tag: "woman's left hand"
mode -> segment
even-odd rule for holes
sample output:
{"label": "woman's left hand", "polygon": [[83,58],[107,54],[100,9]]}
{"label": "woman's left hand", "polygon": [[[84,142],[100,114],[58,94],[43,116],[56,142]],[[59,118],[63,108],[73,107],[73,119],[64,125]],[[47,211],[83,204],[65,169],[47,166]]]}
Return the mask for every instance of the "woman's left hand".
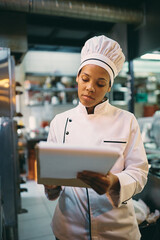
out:
{"label": "woman's left hand", "polygon": [[77,178],[78,178],[84,182],[92,188],[100,195],[101,195],[108,192],[111,188],[112,189],[115,191],[119,191],[120,187],[118,177],[110,172],[109,171],[107,175],[105,175],[98,173],[90,171],[82,171],[77,174]]}

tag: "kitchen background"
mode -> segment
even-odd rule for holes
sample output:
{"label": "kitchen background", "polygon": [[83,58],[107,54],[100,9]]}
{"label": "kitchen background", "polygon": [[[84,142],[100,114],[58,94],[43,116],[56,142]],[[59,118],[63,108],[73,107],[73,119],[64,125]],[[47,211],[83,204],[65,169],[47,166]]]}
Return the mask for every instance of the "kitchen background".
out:
{"label": "kitchen background", "polygon": [[[68,53],[40,51],[29,51],[25,56],[22,63],[15,68],[15,72],[16,80],[22,84],[20,88],[23,92],[23,95],[18,95],[16,103],[18,113],[19,112],[23,112],[23,117],[19,119],[21,124],[23,123],[28,131],[35,129],[38,129],[43,126],[43,122],[50,122],[53,117],[58,113],[73,107],[77,104],[78,100],[77,98],[76,79],[77,70],[80,63],[80,53]],[[133,61],[135,82],[134,85],[135,116],[138,118],[152,116],[155,111],[159,109],[160,105],[160,61],[143,60],[141,57]],[[122,108],[128,110],[128,101],[130,97],[129,89],[127,85],[128,83],[128,62],[125,62],[123,69],[120,74],[115,80],[113,89],[109,95],[110,102],[114,105]]]}

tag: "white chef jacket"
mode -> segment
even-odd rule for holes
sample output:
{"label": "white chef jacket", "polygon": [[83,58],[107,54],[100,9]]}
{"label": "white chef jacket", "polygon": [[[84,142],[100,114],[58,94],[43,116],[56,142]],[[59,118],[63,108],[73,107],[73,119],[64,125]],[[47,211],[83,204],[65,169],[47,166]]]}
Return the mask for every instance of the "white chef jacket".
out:
{"label": "white chef jacket", "polygon": [[[106,194],[99,195],[92,189],[88,189],[90,202],[91,228],[92,240],[140,240],[140,235],[132,201],[132,196],[140,192],[146,183],[148,171],[148,165],[144,148],[138,124],[133,114],[110,105],[108,100],[95,107],[94,114],[88,114],[85,107],[81,103],[76,107],[63,113],[59,114],[52,120],[48,137],[48,141],[60,143],[66,143],[86,145],[101,145],[112,148],[117,147],[122,154],[111,170],[119,179],[120,185],[120,192],[117,197],[110,194],[109,198]],[[57,238],[61,240],[89,240],[88,208],[86,190],[85,188],[71,187],[63,187],[54,215],[51,225],[54,233]]]}

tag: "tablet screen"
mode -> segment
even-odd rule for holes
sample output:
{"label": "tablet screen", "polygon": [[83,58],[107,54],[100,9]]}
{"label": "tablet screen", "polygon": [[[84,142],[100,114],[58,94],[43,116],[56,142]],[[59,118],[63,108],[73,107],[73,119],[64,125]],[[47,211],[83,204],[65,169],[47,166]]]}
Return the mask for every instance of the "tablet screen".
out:
{"label": "tablet screen", "polygon": [[[73,185],[73,179],[77,181],[76,177],[78,172],[85,170],[92,171],[100,173],[105,174],[110,170],[115,163],[119,156],[118,149],[111,150],[103,146],[82,146],[67,144],[60,144],[48,142],[40,142],[37,146],[37,153],[38,175],[38,183],[48,184],[48,183],[57,185],[57,181],[63,185]],[[64,182],[64,184],[61,183]]]}

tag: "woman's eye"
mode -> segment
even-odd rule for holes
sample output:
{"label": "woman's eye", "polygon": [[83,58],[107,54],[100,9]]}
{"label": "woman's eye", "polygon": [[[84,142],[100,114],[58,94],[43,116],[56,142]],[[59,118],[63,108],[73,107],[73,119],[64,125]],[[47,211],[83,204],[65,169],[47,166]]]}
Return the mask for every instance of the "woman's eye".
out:
{"label": "woman's eye", "polygon": [[98,87],[105,87],[105,84],[102,84],[98,83],[98,85],[97,83]]}
{"label": "woman's eye", "polygon": [[82,81],[87,82],[88,80],[89,79],[82,78]]}

